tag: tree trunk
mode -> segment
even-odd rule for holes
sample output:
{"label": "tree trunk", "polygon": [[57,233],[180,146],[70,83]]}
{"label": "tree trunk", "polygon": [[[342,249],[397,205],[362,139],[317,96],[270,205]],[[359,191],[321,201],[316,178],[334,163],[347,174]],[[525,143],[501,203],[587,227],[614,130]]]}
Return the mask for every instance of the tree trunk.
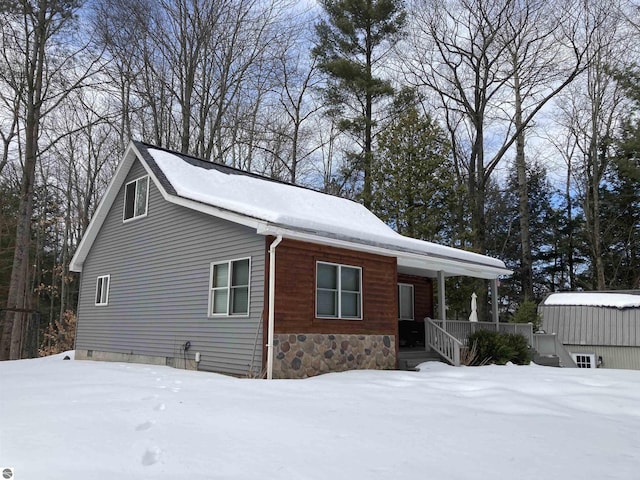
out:
{"label": "tree trunk", "polygon": [[37,18],[33,36],[33,49],[25,59],[26,64],[26,112],[24,136],[25,144],[23,169],[21,183],[20,199],[16,231],[16,240],[7,303],[7,307],[0,345],[0,360],[21,358],[21,342],[26,315],[18,310],[25,310],[29,305],[27,287],[29,264],[29,252],[31,244],[31,222],[33,210],[33,200],[35,173],[37,160],[43,77],[45,58],[45,44],[48,37],[46,11],[46,0],[42,0],[38,6]]}
{"label": "tree trunk", "polygon": [[516,140],[516,155],[515,160],[518,184],[518,197],[521,251],[522,295],[524,301],[529,300],[533,298],[533,278],[532,257],[529,228],[530,222],[530,216],[528,200],[528,190],[525,151],[525,134],[522,122],[522,101],[518,71],[516,70],[514,76],[515,104],[515,110],[514,125],[520,132]]}

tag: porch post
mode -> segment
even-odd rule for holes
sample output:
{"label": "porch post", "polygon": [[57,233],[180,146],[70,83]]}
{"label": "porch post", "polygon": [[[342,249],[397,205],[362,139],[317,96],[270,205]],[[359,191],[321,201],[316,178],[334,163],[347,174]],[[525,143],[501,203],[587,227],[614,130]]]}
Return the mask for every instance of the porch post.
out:
{"label": "porch post", "polygon": [[497,277],[491,280],[492,304],[492,314],[493,320],[496,324],[496,330],[499,331],[499,322],[498,299],[498,282]]}
{"label": "porch post", "polygon": [[446,332],[446,307],[445,284],[445,276],[443,271],[437,271],[438,293],[438,315],[440,320],[442,320],[442,327]]}

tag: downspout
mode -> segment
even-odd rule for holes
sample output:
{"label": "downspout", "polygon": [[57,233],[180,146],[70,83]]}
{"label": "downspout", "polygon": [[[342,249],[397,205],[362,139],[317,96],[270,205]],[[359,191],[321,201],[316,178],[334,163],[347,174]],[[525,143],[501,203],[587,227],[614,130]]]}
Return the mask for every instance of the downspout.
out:
{"label": "downspout", "polygon": [[267,379],[272,379],[273,373],[273,354],[274,332],[275,296],[275,281],[276,259],[275,250],[282,240],[282,235],[278,235],[269,248],[269,279],[268,302],[268,337],[266,346],[267,348]]}

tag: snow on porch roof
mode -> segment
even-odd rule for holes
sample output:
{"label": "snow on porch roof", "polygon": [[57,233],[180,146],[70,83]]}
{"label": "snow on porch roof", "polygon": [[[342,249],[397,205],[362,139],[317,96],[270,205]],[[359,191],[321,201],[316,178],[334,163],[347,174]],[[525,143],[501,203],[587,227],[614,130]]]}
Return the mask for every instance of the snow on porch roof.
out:
{"label": "snow on porch roof", "polygon": [[627,308],[635,308],[640,307],[640,295],[626,293],[604,292],[564,292],[550,294],[545,300],[543,304],[554,306],[590,306],[616,308],[620,309]]}
{"label": "snow on porch roof", "polygon": [[244,216],[260,223],[259,233],[268,234],[291,231],[316,237],[332,238],[353,244],[366,245],[388,251],[407,253],[408,265],[415,256],[426,256],[446,262],[452,262],[463,268],[449,268],[450,272],[462,274],[474,273],[483,278],[492,278],[511,273],[501,260],[454,248],[403,236],[393,230],[362,205],[350,200],[330,195],[306,188],[273,180],[134,141],[138,150],[169,194]]}

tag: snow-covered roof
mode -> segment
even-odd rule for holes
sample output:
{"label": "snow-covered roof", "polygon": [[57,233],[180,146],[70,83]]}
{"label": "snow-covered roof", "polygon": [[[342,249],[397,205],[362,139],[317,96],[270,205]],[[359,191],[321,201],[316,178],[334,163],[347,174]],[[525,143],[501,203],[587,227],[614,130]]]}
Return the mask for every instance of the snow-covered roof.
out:
{"label": "snow-covered roof", "polygon": [[636,295],[627,293],[603,292],[564,292],[562,293],[554,293],[548,296],[543,304],[557,306],[591,306],[615,308],[621,309],[626,308],[635,308],[640,307],[640,295]]}
{"label": "snow-covered roof", "polygon": [[[482,278],[492,278],[511,273],[502,261],[483,255],[403,236],[394,231],[361,204],[306,188],[277,181],[138,142],[132,142],[118,171],[96,213],[97,222],[101,224],[106,214],[102,205],[113,201],[134,159],[138,158],[147,170],[166,200],[254,228],[258,234],[276,235],[398,257],[398,266],[409,272],[418,269],[426,270],[425,260],[429,260],[431,272],[444,271],[451,275],[467,275]],[[83,251],[74,257],[73,265],[81,269]],[[79,251],[89,247],[81,244]]]}

